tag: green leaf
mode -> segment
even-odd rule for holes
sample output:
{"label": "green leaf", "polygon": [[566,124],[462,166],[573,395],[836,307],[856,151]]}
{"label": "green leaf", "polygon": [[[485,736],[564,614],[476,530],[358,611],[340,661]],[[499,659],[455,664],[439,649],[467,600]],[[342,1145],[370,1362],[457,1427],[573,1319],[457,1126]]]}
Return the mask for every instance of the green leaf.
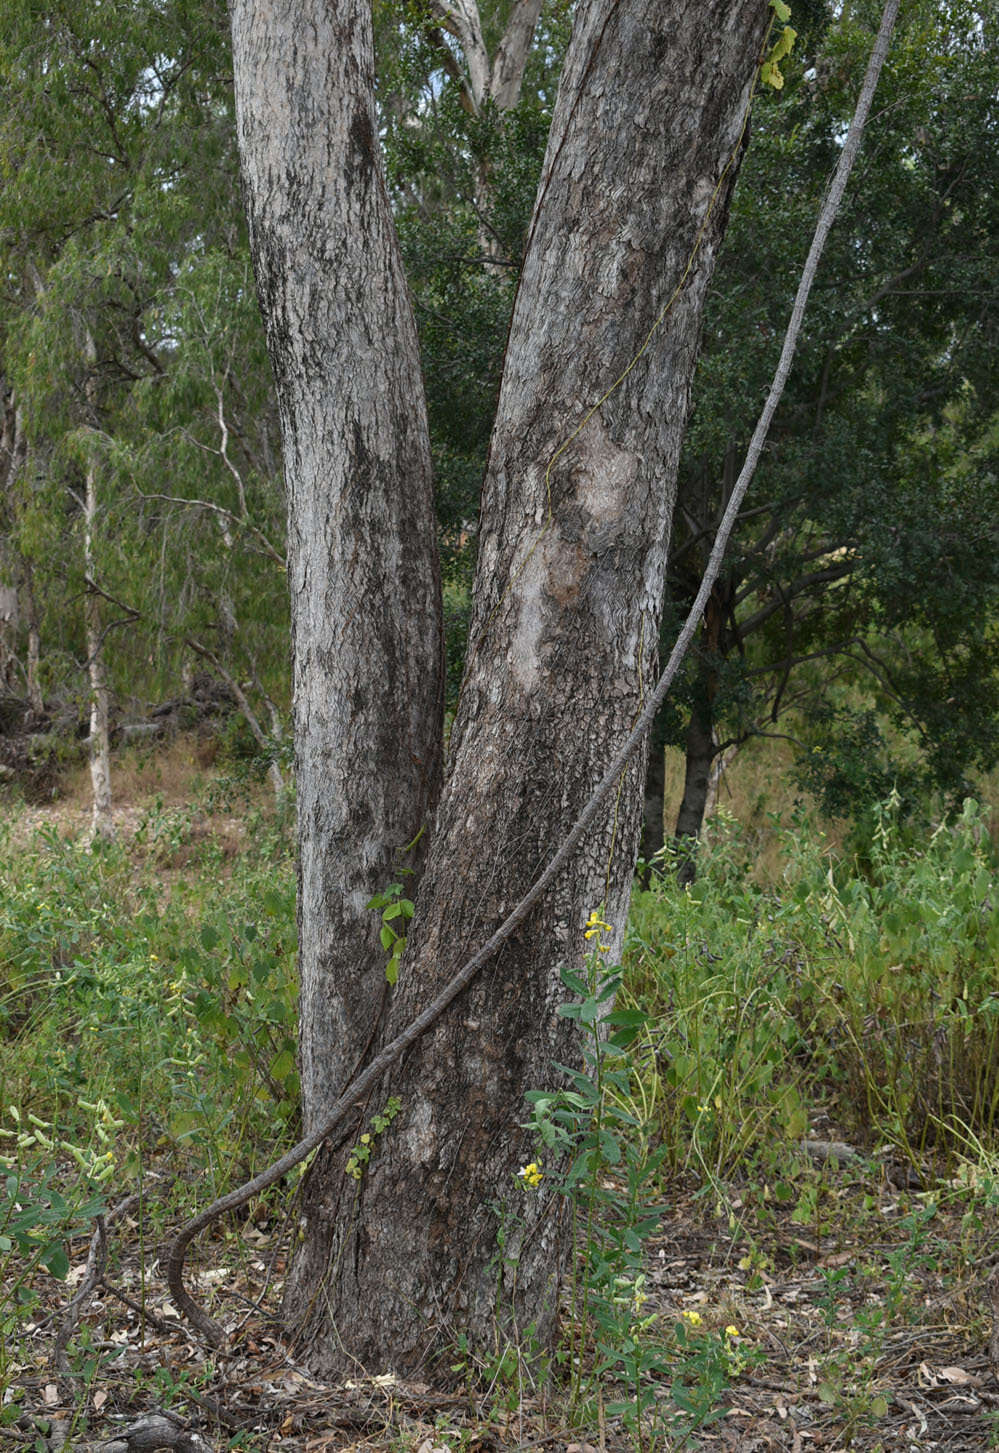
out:
{"label": "green leaf", "polygon": [[636,1009],[615,1009],[605,1016],[605,1023],[613,1026],[642,1027],[650,1021],[651,1016],[643,1010],[635,1008]]}
{"label": "green leaf", "polygon": [[791,13],[790,6],[783,0],[770,0],[771,8],[773,9],[776,19],[782,24],[788,21]]}
{"label": "green leaf", "polygon": [[386,967],[386,981],[390,986],[394,986],[398,982],[399,968],[399,957],[393,956],[389,961]]}
{"label": "green leaf", "polygon": [[584,996],[588,993],[589,987],[585,981],[578,975],[574,973],[567,968],[563,967],[560,971],[560,977],[563,983],[572,991],[580,996]]}
{"label": "green leaf", "polygon": [[219,936],[215,929],[209,925],[206,925],[201,928],[200,939],[201,943],[206,952],[210,952],[219,944]]}
{"label": "green leaf", "polygon": [[608,1164],[615,1165],[621,1161],[621,1150],[616,1137],[609,1130],[600,1130],[599,1140],[601,1153]]}
{"label": "green leaf", "polygon": [[284,1081],[295,1069],[295,1062],[294,1055],[286,1049],[278,1054],[271,1063],[270,1072],[272,1078],[279,1082]]}
{"label": "green leaf", "polygon": [[60,1280],[64,1280],[69,1270],[69,1259],[63,1244],[53,1244],[44,1251],[41,1258],[42,1263],[52,1276]]}

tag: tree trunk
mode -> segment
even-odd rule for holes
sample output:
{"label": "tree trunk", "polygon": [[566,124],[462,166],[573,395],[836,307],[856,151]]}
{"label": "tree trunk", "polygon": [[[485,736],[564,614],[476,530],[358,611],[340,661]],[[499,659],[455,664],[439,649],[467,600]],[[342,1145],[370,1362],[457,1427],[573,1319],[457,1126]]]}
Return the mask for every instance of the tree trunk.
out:
{"label": "tree trunk", "polygon": [[665,843],[665,745],[656,743],[654,738],[650,744],[645,780],[642,831],[640,854],[646,865],[644,882],[648,883],[653,870],[651,866],[656,853],[660,852]]}
{"label": "tree trunk", "polygon": [[106,841],[114,837],[111,786],[110,753],[110,702],[103,646],[100,597],[93,585],[96,570],[94,546],[97,512],[96,462],[92,459],[87,463],[84,523],[84,560],[86,583],[84,599],[85,638],[88,661],[90,709],[89,759],[92,789],[91,841]]}
{"label": "tree trunk", "polygon": [[33,574],[26,564],[24,578],[24,588],[25,612],[27,623],[27,653],[26,674],[27,690],[30,707],[36,717],[41,717],[44,713],[44,699],[41,687],[41,646],[39,620],[39,614],[33,586]]}
{"label": "tree trunk", "polygon": [[696,876],[696,853],[711,786],[711,768],[719,746],[715,728],[715,703],[719,687],[718,661],[725,616],[724,585],[719,584],[709,597],[700,634],[699,658],[693,705],[685,742],[685,784],[674,835],[677,852],[677,877],[682,886],[692,883]]}
{"label": "tree trunk", "polygon": [[370,7],[362,0],[234,0],[231,6],[238,128],[255,270],[279,402],[289,506],[288,552],[294,650],[294,711],[298,791],[302,1094],[306,1129],[320,1119],[372,1040],[386,986],[379,917],[365,906],[396,874],[420,867],[428,835],[406,851],[428,823],[438,795],[441,769],[443,678],[442,619],[429,450],[416,335],[380,168],[374,103]]}
{"label": "tree trunk", "polygon": [[703,824],[709,789],[712,763],[717,752],[718,743],[707,703],[693,707],[685,739],[685,773],[684,790],[677,818],[674,839],[677,855],[677,878],[681,885],[691,884],[696,876],[696,856],[698,843]]}
{"label": "tree trunk", "polygon": [[[23,468],[26,450],[21,413],[12,390],[5,390],[0,376],[0,391],[3,399],[0,432],[0,476],[2,492],[0,496],[0,527],[6,535],[14,518],[13,492],[17,478]],[[5,541],[0,538],[0,686],[12,690],[16,679],[17,655],[17,638],[19,622],[18,594],[16,582],[19,572]]]}
{"label": "tree trunk", "polygon": [[[515,311],[484,492],[468,662],[451,742],[451,765],[400,982],[387,1017],[389,1032],[408,1021],[515,903],[548,859],[631,723],[655,674],[662,589],[676,472],[702,307],[737,165],[749,90],[767,20],[762,0],[708,0],[700,6],[645,0],[626,6],[583,0],[576,16]],[[582,964],[586,914],[601,904],[620,945],[637,848],[644,761],[627,771],[614,812],[583,842],[572,868],[474,986],[412,1051],[384,1088],[401,1099],[401,1115],[380,1135],[360,1181],[344,1175],[345,1151],[321,1150],[303,1187],[303,1239],[289,1278],[285,1306],[314,1366],[329,1373],[357,1367],[411,1371],[447,1348],[460,1330],[480,1349],[532,1334],[542,1346],[552,1340],[568,1237],[557,1194],[525,1194],[515,1172],[534,1149],[521,1129],[524,1091],[553,1082],[553,1061],[579,1059],[574,1033],[554,1012],[565,997],[558,966]],[[686,269],[702,225],[696,262]]]}

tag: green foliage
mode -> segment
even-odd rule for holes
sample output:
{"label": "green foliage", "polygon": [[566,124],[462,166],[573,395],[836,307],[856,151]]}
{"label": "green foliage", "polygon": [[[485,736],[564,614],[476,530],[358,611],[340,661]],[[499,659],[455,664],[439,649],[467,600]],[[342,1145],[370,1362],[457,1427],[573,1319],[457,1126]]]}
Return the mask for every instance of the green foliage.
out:
{"label": "green foliage", "polygon": [[369,1130],[361,1135],[357,1143],[349,1153],[345,1166],[345,1174],[357,1181],[361,1180],[375,1150],[377,1138],[385,1133],[402,1109],[402,1101],[396,1096],[390,1096],[386,1102],[384,1109],[369,1120]]}
{"label": "green foliage", "polygon": [[[69,1187],[51,1159],[52,1143],[43,1144],[31,1130],[32,1121],[22,1126],[16,1109],[8,1114],[16,1128],[2,1132],[6,1138],[0,1142],[0,1390],[6,1387],[8,1356],[12,1354],[17,1332],[38,1304],[37,1275],[40,1270],[61,1281],[69,1270],[66,1241],[87,1232],[94,1217],[104,1210],[103,1200],[83,1178]],[[42,1126],[33,1126],[44,1138],[48,1139]]]}
{"label": "green foliage", "polygon": [[[293,1127],[297,1114],[295,941],[295,897],[289,848],[266,831],[259,831],[253,854],[241,856],[231,877],[211,839],[200,841],[190,814],[179,818],[151,812],[136,839],[142,871],[120,845],[92,854],[49,833],[13,855],[0,874],[0,1086],[4,1100],[53,1124],[52,1139],[85,1146],[99,1117],[93,1106],[103,1102],[123,1122],[115,1135],[119,1168],[127,1177],[137,1173],[142,1143],[177,1146],[199,1168],[217,1176],[222,1165],[252,1154],[255,1139],[270,1140],[277,1126]],[[164,897],[161,865],[180,856],[187,872]]]}
{"label": "green foliage", "polygon": [[[528,1125],[551,1162],[564,1166],[555,1187],[571,1201],[581,1259],[574,1276],[570,1331],[573,1410],[577,1415],[595,1398],[607,1416],[622,1422],[640,1450],[667,1437],[673,1446],[681,1446],[697,1431],[725,1415],[721,1396],[728,1383],[755,1360],[755,1353],[733,1325],[722,1331],[698,1330],[702,1318],[692,1313],[669,1330],[649,1304],[647,1241],[660,1225],[660,1210],[650,1201],[669,1148],[651,1145],[656,1126],[638,1048],[655,1021],[644,1009],[614,1007],[621,990],[621,970],[604,965],[609,926],[593,913],[585,936],[597,941],[588,958],[586,979],[563,968],[561,978],[575,998],[557,1011],[580,1026],[583,1070],[558,1066],[567,1084],[561,1090],[528,1092],[532,1115]],[[527,1189],[537,1188],[544,1173],[537,1161],[520,1171]],[[604,1404],[603,1385],[609,1380],[615,1394]]]}
{"label": "green foliage", "polygon": [[785,872],[779,887],[764,889],[751,879],[753,848],[729,822],[703,859],[701,878],[686,892],[663,883],[635,896],[626,961],[625,990],[649,1018],[650,1053],[645,1073],[656,1077],[659,1128],[669,1167],[695,1169],[712,1182],[755,1158],[770,1164],[806,1132],[809,1108],[820,1105],[861,1142],[898,1145],[908,1156],[933,1144],[953,1158],[973,1139],[991,1144],[999,1127],[999,1008],[993,974],[999,943],[996,874],[981,808],[969,800],[958,817],[919,841],[901,829],[892,800],[880,808],[864,866],[832,860],[815,828],[802,818],[784,838]]}
{"label": "green foliage", "polygon": [[97,497],[92,573],[101,597],[111,684],[121,700],[167,693],[191,658],[190,637],[217,654],[257,701],[282,700],[287,694],[287,605],[282,563],[284,505],[279,476],[276,418],[245,238],[227,70],[228,27],[217,7],[146,3],[124,10],[65,1],[43,24],[33,0],[16,0],[0,46],[0,248],[7,282],[0,304],[0,363],[6,409],[21,420],[25,450],[0,499],[4,541],[0,572],[27,592],[41,639],[45,694],[83,699],[82,548],[84,473],[90,469]]}
{"label": "green foliage", "polygon": [[406,946],[406,936],[399,933],[395,925],[408,923],[415,911],[415,905],[411,900],[402,896],[403,884],[393,882],[382,892],[373,896],[366,905],[369,910],[380,911],[382,922],[380,933],[381,946],[390,954],[386,967],[386,979],[389,985],[397,984],[401,959]]}
{"label": "green foliage", "polygon": [[[997,473],[995,465],[996,376],[985,360],[994,347],[998,136],[993,105],[999,74],[987,27],[968,10],[918,0],[901,14],[879,89],[878,111],[826,252],[789,384],[698,643],[663,734],[679,744],[692,709],[716,727],[718,741],[740,742],[786,715],[824,716],[821,750],[830,759],[823,783],[841,812],[862,817],[909,765],[908,797],[940,788],[958,805],[973,771],[989,767],[999,752]],[[787,84],[760,96],[705,319],[704,339],[681,469],[669,588],[679,613],[691,598],[777,357],[786,312],[870,48],[877,10],[864,6],[835,10],[794,5],[802,38],[781,66]],[[879,769],[870,781],[847,768],[860,713],[909,740],[909,762],[888,764],[879,746]]]}

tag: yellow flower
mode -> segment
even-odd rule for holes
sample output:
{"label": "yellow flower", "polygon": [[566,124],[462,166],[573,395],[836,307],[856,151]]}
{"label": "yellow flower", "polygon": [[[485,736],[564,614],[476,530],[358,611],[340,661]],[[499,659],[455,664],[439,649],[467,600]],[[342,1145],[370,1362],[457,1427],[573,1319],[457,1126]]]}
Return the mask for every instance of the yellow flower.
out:
{"label": "yellow flower", "polygon": [[543,1172],[539,1163],[535,1162],[531,1162],[519,1170],[518,1175],[529,1188],[535,1188],[539,1185],[543,1178]]}
{"label": "yellow flower", "polygon": [[699,1313],[693,1310],[684,1310],[681,1314],[682,1318],[692,1327],[696,1327],[701,1325],[702,1319]]}
{"label": "yellow flower", "polygon": [[735,1325],[729,1324],[725,1329],[725,1336],[733,1338],[739,1338],[741,1334]]}

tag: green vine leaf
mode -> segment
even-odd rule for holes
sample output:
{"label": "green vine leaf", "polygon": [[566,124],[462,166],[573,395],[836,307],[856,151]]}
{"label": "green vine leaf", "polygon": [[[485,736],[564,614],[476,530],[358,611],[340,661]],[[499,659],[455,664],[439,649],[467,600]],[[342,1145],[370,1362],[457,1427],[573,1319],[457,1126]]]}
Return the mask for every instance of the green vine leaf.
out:
{"label": "green vine leaf", "polygon": [[[797,32],[792,26],[784,25],[761,68],[760,77],[762,83],[770,86],[777,91],[784,87],[784,77],[780,68],[780,62],[790,55],[797,38]],[[780,19],[780,10],[790,13],[786,5],[781,4],[779,9],[775,3],[774,9]]]}

